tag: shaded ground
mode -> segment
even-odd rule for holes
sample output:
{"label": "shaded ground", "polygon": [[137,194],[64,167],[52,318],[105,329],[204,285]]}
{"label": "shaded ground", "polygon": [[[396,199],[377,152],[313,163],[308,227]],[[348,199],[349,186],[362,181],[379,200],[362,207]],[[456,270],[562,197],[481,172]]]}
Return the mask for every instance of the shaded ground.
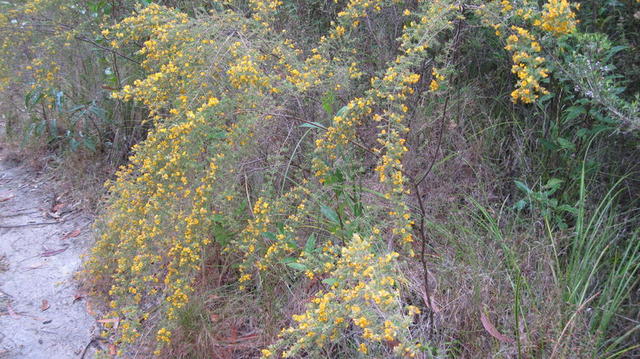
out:
{"label": "shaded ground", "polygon": [[73,203],[66,203],[66,199],[57,196],[52,190],[52,185],[9,158],[0,139],[0,358],[44,358],[48,359],[93,358],[93,349],[88,345],[97,334],[95,321],[87,311],[87,302],[73,278],[81,263],[80,255],[86,252],[90,244],[89,225],[92,219],[76,209]]}

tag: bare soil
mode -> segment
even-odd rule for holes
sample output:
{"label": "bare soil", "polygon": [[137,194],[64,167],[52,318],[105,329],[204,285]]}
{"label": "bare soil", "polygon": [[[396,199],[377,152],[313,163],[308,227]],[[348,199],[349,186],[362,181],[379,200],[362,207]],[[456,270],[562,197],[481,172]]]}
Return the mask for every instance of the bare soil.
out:
{"label": "bare soil", "polygon": [[80,290],[73,276],[81,267],[81,255],[87,251],[91,244],[91,216],[84,213],[66,199],[56,194],[52,183],[9,156],[0,137],[0,358],[68,359],[73,358],[94,358],[93,345],[98,334],[95,320],[90,314],[87,299]]}

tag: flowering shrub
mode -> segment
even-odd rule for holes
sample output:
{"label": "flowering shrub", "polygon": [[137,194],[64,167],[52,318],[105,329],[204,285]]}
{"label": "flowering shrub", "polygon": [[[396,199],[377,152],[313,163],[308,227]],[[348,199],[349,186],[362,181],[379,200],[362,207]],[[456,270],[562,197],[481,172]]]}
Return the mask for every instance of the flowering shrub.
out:
{"label": "flowering shrub", "polygon": [[[214,241],[209,230],[216,222],[239,223],[247,219],[229,211],[228,201],[241,195],[217,178],[233,176],[241,158],[256,145],[253,133],[278,117],[278,105],[297,93],[357,80],[353,63],[331,58],[332,47],[346,36],[344,26],[358,27],[353,21],[368,7],[377,12],[387,5],[352,2],[340,15],[329,37],[303,61],[297,60],[300,52],[287,37],[254,44],[240,40],[270,29],[269,16],[278,6],[255,3],[253,19],[246,19],[231,11],[215,12],[202,19],[189,19],[185,14],[152,4],[137,14],[101,31],[113,48],[124,49],[136,43],[143,44],[137,52],[148,75],[125,86],[113,96],[126,101],[137,100],[148,108],[155,127],[143,144],[136,146],[129,165],[118,173],[118,179],[108,188],[114,199],[99,223],[103,234],[88,264],[90,274],[98,282],[112,282],[109,293],[114,316],[125,318],[119,332],[120,343],[132,343],[139,337],[139,325],[146,317],[145,309],[155,298],[163,299],[167,322],[158,324],[157,337],[159,346],[171,340],[172,322],[193,291],[193,273],[202,265],[204,249]],[[356,247],[361,245],[353,212],[338,211],[323,204],[324,198],[313,194],[324,186],[331,188],[330,173],[335,173],[340,151],[348,156],[357,140],[357,125],[372,117],[379,129],[378,146],[370,150],[380,159],[376,169],[380,183],[389,189],[383,197],[391,206],[376,207],[365,206],[364,211],[388,217],[382,223],[408,254],[412,254],[411,212],[403,198],[410,193],[405,187],[402,163],[408,129],[402,122],[409,108],[403,102],[415,93],[413,86],[419,82],[421,75],[412,71],[438,42],[422,40],[428,33],[446,31],[452,24],[446,19],[457,9],[447,3],[435,2],[413,12],[418,19],[407,26],[401,47],[403,52],[382,75],[371,79],[371,88],[364,97],[355,97],[332,120],[315,142],[316,150],[312,160],[318,180],[305,179],[279,197],[260,197],[252,204],[251,217],[237,239],[233,239],[223,248],[228,253],[238,252],[244,259],[239,267],[240,290],[252,290],[251,281],[265,275],[275,266],[285,265],[298,269],[310,280],[331,276],[344,285],[336,285],[322,296],[358,297],[363,310],[360,321],[363,339],[380,343],[385,336],[390,343],[400,339],[395,351],[416,355],[416,344],[408,341],[410,337],[403,308],[397,300],[401,280],[394,271],[397,253],[384,256],[383,267],[369,269],[366,275],[385,279],[379,284],[352,284],[345,268],[350,249],[339,244],[352,232]],[[314,212],[327,216],[330,235],[310,234],[305,229],[313,220]],[[389,315],[375,316],[367,309],[367,301],[380,304],[383,299]],[[432,74],[439,84],[445,81],[442,70],[433,69]],[[278,347],[295,353],[303,348],[286,348],[287,338]],[[303,332],[292,330],[284,333],[292,339]],[[317,243],[302,246],[304,236]],[[367,352],[367,344],[361,343],[360,352]],[[331,330],[352,330],[342,325]],[[218,40],[231,31],[223,43]]]}

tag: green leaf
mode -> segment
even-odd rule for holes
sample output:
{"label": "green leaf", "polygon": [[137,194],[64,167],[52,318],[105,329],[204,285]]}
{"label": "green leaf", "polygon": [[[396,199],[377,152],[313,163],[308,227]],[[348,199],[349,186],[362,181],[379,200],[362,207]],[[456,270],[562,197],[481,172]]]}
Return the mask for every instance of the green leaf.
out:
{"label": "green leaf", "polygon": [[578,209],[569,205],[565,204],[557,207],[558,210],[570,213],[574,215],[578,215]]}
{"label": "green leaf", "polygon": [[30,108],[40,102],[43,97],[42,93],[38,90],[37,89],[35,90],[30,92],[25,95],[25,107]]}
{"label": "green leaf", "polygon": [[297,261],[297,259],[293,257],[286,257],[281,260],[280,261],[281,264],[285,264],[292,263]]}
{"label": "green leaf", "polygon": [[524,192],[528,194],[530,194],[532,191],[526,184],[520,181],[515,180],[514,182],[517,188]]}
{"label": "green leaf", "polygon": [[558,137],[557,140],[558,144],[564,149],[573,150],[571,151],[575,150],[575,145],[570,141],[564,138],[560,137]]}
{"label": "green leaf", "polygon": [[616,54],[621,51],[628,49],[628,46],[623,45],[619,45],[617,46],[613,46],[608,52],[607,57],[606,59],[608,60]]}
{"label": "green leaf", "polygon": [[583,139],[591,132],[589,129],[585,128],[580,128],[580,129],[576,131],[576,136],[581,139]]}
{"label": "green leaf", "polygon": [[307,240],[304,248],[304,252],[308,253],[312,253],[315,248],[316,244],[316,240],[315,233],[313,234],[311,234]]}
{"label": "green leaf", "polygon": [[547,192],[550,196],[552,194],[559,189],[564,181],[560,179],[556,178],[552,178],[548,180],[549,181],[545,184],[544,188],[548,190]]}
{"label": "green leaf", "polygon": [[299,127],[310,128],[324,129],[324,126],[317,122],[308,122],[310,123],[305,123],[300,125]]}
{"label": "green leaf", "polygon": [[337,283],[339,281],[335,278],[325,278],[327,279],[323,279],[322,282],[323,283],[329,286],[331,286]]}
{"label": "green leaf", "polygon": [[215,131],[208,134],[209,139],[212,140],[221,140],[226,138],[227,136],[227,135],[226,131],[219,130],[221,131]]}
{"label": "green leaf", "polygon": [[81,104],[82,105],[78,105],[73,107],[66,111],[69,113],[73,113],[79,110],[84,108],[86,106]]}
{"label": "green leaf", "polygon": [[339,224],[339,219],[337,214],[335,210],[327,206],[323,205],[321,205],[321,213],[330,221],[336,224]]}
{"label": "green leaf", "polygon": [[348,106],[344,106],[339,110],[338,111],[335,116],[339,116],[342,117],[348,112],[349,108]]}
{"label": "green leaf", "polygon": [[224,216],[220,214],[215,214],[211,216],[212,220],[219,222],[222,222],[224,220]]}
{"label": "green leaf", "polygon": [[222,225],[218,223],[215,223],[212,228],[212,234],[214,235],[214,239],[220,244],[225,247],[228,244],[229,240],[232,236],[232,233],[231,233]]}
{"label": "green leaf", "polygon": [[550,141],[543,138],[539,139],[539,140],[543,147],[548,150],[551,151],[557,150],[560,147],[554,143]]}
{"label": "green leaf", "polygon": [[291,263],[286,263],[286,265],[296,270],[302,271],[306,271],[307,269],[307,267],[303,264],[296,262],[289,262]]}
{"label": "green leaf", "polygon": [[106,117],[107,111],[104,109],[100,107],[93,104],[90,106],[89,106],[88,110],[98,118],[103,121],[106,121]]}
{"label": "green leaf", "polygon": [[96,151],[96,147],[94,141],[89,137],[83,137],[83,146],[92,152],[94,152]]}
{"label": "green leaf", "polygon": [[540,103],[544,103],[550,100],[555,97],[555,94],[553,93],[549,93],[549,94],[542,96],[539,100]]}
{"label": "green leaf", "polygon": [[564,111],[566,115],[564,121],[571,121],[578,117],[579,116],[584,114],[587,112],[585,108],[581,106],[571,106]]}
{"label": "green leaf", "polygon": [[339,183],[341,184],[345,182],[344,174],[339,170],[338,169],[332,172],[331,172],[325,176],[325,185],[330,185],[334,184]]}
{"label": "green leaf", "polygon": [[78,141],[73,138],[72,137],[69,141],[70,148],[72,152],[75,152],[77,149],[79,145]]}
{"label": "green leaf", "polygon": [[528,203],[529,202],[523,199],[521,200],[520,200],[514,204],[514,208],[517,210],[522,210],[527,207]]}
{"label": "green leaf", "polygon": [[334,112],[334,110],[333,106],[335,102],[335,96],[332,90],[323,96],[322,101],[322,106],[324,110],[327,114],[328,116],[332,116]]}

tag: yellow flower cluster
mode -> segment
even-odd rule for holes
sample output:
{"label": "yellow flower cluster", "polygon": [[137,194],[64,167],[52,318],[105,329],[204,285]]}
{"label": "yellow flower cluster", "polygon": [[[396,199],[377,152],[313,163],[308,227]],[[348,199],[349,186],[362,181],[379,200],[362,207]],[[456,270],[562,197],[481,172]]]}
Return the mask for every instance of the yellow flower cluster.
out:
{"label": "yellow flower cluster", "polygon": [[[345,8],[337,14],[340,21],[343,21],[348,24],[352,28],[357,28],[360,23],[360,19],[366,17],[369,11],[374,12],[379,12],[391,2],[383,0],[350,0]],[[335,33],[344,32],[342,26],[339,26],[333,29]]]}
{"label": "yellow flower cluster", "polygon": [[513,62],[512,71],[518,78],[516,88],[511,94],[513,102],[533,103],[541,94],[544,95],[549,92],[539,84],[541,80],[548,77],[548,70],[542,66],[545,61],[544,57],[539,55],[542,50],[539,43],[529,31],[521,27],[513,26],[510,29],[514,32],[508,36],[505,49],[512,52],[512,58]]}
{"label": "yellow flower cluster", "polygon": [[572,4],[566,0],[548,0],[543,6],[543,10],[539,19],[536,19],[533,23],[533,25],[553,34],[557,36],[571,33],[575,31],[577,22],[575,14],[572,9],[573,8],[579,9],[579,4]]}
{"label": "yellow flower cluster", "polygon": [[260,76],[260,72],[257,68],[256,64],[249,55],[244,55],[233,63],[227,71],[231,85],[238,89],[243,89],[248,92],[250,88],[251,90],[258,86],[263,87],[267,87],[269,83],[268,78]]}
{"label": "yellow flower cluster", "polygon": [[349,339],[349,333],[355,325],[360,352],[385,356],[392,352],[399,355],[413,357],[418,352],[418,345],[411,342],[408,329],[412,320],[411,309],[402,307],[397,288],[405,282],[397,267],[398,253],[394,252],[381,256],[378,249],[373,246],[374,237],[365,239],[356,233],[346,245],[342,248],[334,269],[329,272],[331,287],[329,291],[319,291],[303,313],[292,317],[296,324],[282,331],[280,340],[261,353],[266,358],[280,351],[282,358],[297,357],[304,353],[311,356],[323,356],[324,350],[328,345],[339,345]]}
{"label": "yellow flower cluster", "polygon": [[440,88],[440,83],[445,80],[445,76],[438,71],[437,69],[433,68],[432,73],[433,78],[429,86],[430,90],[430,91],[435,92]]}
{"label": "yellow flower cluster", "polygon": [[[541,84],[549,76],[549,71],[544,65],[546,61],[541,43],[550,34],[555,37],[572,33],[576,30],[577,20],[573,9],[579,9],[579,4],[572,4],[567,0],[548,0],[540,8],[536,2],[529,1],[519,2],[508,0],[496,0],[491,3],[489,7],[481,6],[478,12],[484,24],[492,26],[497,36],[504,36],[506,40],[505,49],[512,53],[513,64],[512,71],[517,77],[516,89],[511,93],[512,102],[533,103],[541,96],[549,93]],[[496,16],[496,7],[503,17]],[[537,35],[531,34],[532,30],[538,30]],[[530,30],[524,26],[531,25]]]}
{"label": "yellow flower cluster", "polygon": [[283,2],[279,0],[250,0],[249,2],[251,7],[254,11],[253,18],[258,21],[268,29],[270,25],[268,20],[273,18],[273,15],[278,9]]}

